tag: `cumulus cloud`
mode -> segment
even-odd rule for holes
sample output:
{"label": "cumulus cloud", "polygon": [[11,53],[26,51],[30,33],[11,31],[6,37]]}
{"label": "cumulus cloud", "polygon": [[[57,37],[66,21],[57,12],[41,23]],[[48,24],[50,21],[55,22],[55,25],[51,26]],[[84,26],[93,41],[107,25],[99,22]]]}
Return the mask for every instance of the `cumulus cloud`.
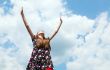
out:
{"label": "cumulus cloud", "polygon": [[[0,69],[5,70],[21,70],[25,70],[27,64],[30,57],[31,53],[33,46],[32,48],[32,43],[27,31],[26,32],[26,28],[25,28],[20,15],[21,8],[23,5],[25,15],[29,24],[32,29],[34,34],[41,29],[44,30],[45,30],[47,36],[49,36],[51,33],[51,31],[54,31],[54,27],[58,25],[53,23],[60,20],[58,19],[60,12],[64,12],[64,11],[60,9],[63,9],[63,5],[60,1],[52,0],[54,1],[49,0],[44,2],[45,1],[38,0],[34,1],[36,0],[28,1],[10,0],[13,5],[13,8],[11,9],[9,14],[1,15],[5,12],[4,11],[3,7],[0,7],[0,41],[1,39],[0,46],[0,56],[3,56],[0,59]],[[15,67],[16,69],[12,68]],[[8,6],[7,7],[8,9]],[[52,21],[49,21],[50,20]],[[54,24],[51,24],[52,23]]]}
{"label": "cumulus cloud", "polygon": [[110,46],[110,41],[109,41],[110,39],[108,38],[110,33],[109,28],[110,24],[109,26],[110,21],[109,23],[109,18],[107,12],[104,12],[95,19],[95,24],[94,23],[93,27],[95,26],[94,31],[90,33],[86,36],[86,42],[79,46],[80,47],[76,46],[72,48],[74,49],[70,50],[69,55],[71,52],[71,61],[67,62],[67,69],[70,70],[108,70],[110,69],[109,65],[110,63],[109,59],[110,61],[110,55],[109,57],[110,53],[109,54]]}
{"label": "cumulus cloud", "polygon": [[63,24],[59,32],[51,42],[52,50],[51,52],[53,61],[55,66],[57,66],[63,63],[65,63],[67,67],[67,70],[106,70],[110,69],[109,66],[110,62],[108,61],[110,60],[109,53],[110,48],[109,37],[109,22],[110,24],[109,19],[107,12],[105,12],[100,15],[94,19],[89,19],[88,17],[84,16],[77,15],[66,9],[64,4],[66,4],[61,0],[21,0],[23,1],[17,0],[10,0],[11,4],[13,4],[13,6],[11,9],[9,14],[3,15],[4,10],[1,6],[0,9],[0,56],[3,56],[1,57],[0,58],[0,69],[3,70],[25,70],[27,64],[31,54],[32,48],[32,43],[27,31],[26,32],[26,28],[25,28],[20,15],[21,8],[23,5],[25,15],[29,24],[30,28],[31,27],[34,34],[40,30],[44,30],[46,34],[46,37],[50,36],[53,31],[54,33],[54,31],[57,26],[59,22],[59,16],[62,15],[63,23]]}

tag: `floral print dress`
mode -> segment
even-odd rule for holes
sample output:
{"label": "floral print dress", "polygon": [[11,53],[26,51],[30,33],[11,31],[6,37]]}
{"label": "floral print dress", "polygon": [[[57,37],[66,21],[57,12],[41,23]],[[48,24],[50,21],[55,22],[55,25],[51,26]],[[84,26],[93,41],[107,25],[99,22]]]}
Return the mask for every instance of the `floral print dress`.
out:
{"label": "floral print dress", "polygon": [[43,47],[46,45],[39,45],[42,46],[38,48],[36,44],[37,44],[37,40],[36,39],[32,39],[33,44],[34,46],[31,56],[30,60],[27,66],[26,70],[55,70],[53,68],[53,64],[51,59],[50,52],[51,48],[50,47],[48,48]]}

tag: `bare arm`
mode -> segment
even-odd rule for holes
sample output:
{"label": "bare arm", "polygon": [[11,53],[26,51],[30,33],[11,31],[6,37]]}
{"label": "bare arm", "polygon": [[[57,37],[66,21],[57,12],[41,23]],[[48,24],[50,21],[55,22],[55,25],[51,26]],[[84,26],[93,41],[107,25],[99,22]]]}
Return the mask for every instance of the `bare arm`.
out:
{"label": "bare arm", "polygon": [[34,36],[27,22],[23,12],[23,8],[21,11],[21,15],[25,26],[31,37],[32,39]]}
{"label": "bare arm", "polygon": [[53,38],[58,32],[61,26],[63,21],[62,20],[60,17],[60,23],[57,29],[52,35],[50,38],[50,40],[53,39]]}

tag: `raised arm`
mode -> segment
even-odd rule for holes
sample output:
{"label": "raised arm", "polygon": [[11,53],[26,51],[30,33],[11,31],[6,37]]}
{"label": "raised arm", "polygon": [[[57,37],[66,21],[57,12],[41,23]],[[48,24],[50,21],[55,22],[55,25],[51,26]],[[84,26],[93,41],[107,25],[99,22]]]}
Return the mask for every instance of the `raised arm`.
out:
{"label": "raised arm", "polygon": [[60,23],[57,29],[52,35],[50,38],[51,41],[53,38],[58,32],[61,26],[63,21],[62,20],[60,17]]}
{"label": "raised arm", "polygon": [[32,39],[34,36],[27,22],[23,12],[23,8],[21,11],[21,15],[25,26],[31,37]]}

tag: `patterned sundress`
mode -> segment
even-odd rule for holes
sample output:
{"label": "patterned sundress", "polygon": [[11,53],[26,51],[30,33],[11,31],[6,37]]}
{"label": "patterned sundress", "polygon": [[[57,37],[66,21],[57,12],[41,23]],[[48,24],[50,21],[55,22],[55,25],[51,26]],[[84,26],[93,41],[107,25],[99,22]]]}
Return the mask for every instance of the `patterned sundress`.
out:
{"label": "patterned sundress", "polygon": [[55,70],[53,68],[53,64],[51,58],[50,52],[51,48],[50,47],[48,48],[43,47],[46,45],[41,45],[41,47],[39,48],[36,46],[37,42],[37,40],[36,39],[32,39],[33,45],[34,46],[33,49],[30,60],[27,66],[26,70]]}

